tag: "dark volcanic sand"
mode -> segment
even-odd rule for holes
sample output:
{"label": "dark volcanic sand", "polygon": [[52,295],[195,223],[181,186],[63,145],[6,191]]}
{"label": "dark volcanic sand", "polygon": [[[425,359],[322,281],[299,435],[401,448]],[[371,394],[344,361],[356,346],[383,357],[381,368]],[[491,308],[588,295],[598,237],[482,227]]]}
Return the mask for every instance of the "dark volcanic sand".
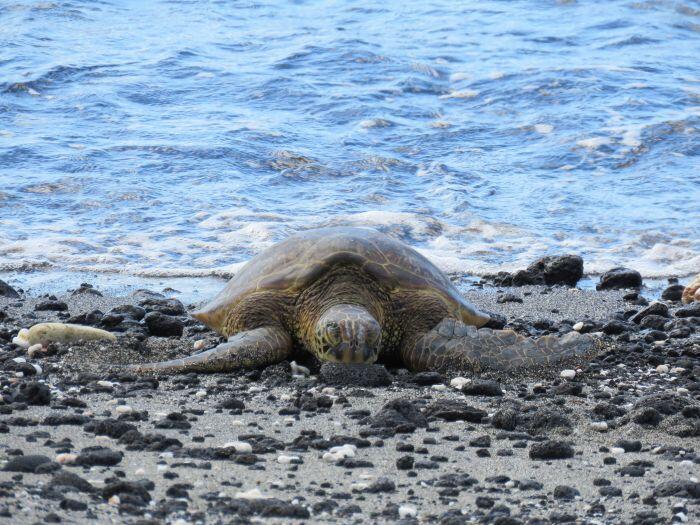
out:
{"label": "dark volcanic sand", "polygon": [[[535,287],[468,292],[469,299],[486,309],[504,314],[513,328],[534,334],[571,330],[571,325],[584,320],[583,331],[606,331],[606,353],[582,365],[572,381],[559,377],[562,368],[515,377],[475,376],[462,392],[449,385],[454,376],[390,370],[392,385],[383,387],[330,387],[322,383],[312,362],[310,377],[293,376],[287,363],[256,372],[140,378],[109,369],[108,363],[148,360],[192,353],[194,340],[205,339],[209,348],[217,336],[179,312],[177,303],[153,302],[144,307],[177,314],[169,326],[185,323],[183,337],[151,337],[143,321],[95,313],[86,321],[131,332],[116,343],[56,345],[33,357],[10,342],[18,330],[44,320],[62,320],[98,309],[103,313],[120,304],[138,304],[147,297],[107,298],[86,292],[58,298],[67,304],[68,312],[33,310],[48,298],[0,299],[0,356],[3,397],[0,406],[0,514],[0,523],[64,522],[195,523],[246,523],[251,521],[345,523],[657,523],[700,521],[700,317],[675,317],[681,304],[669,302],[642,324],[626,321],[622,313],[645,308],[621,297],[624,293]],[[354,458],[330,453],[331,447],[354,445]],[[524,302],[497,302],[506,293],[511,293]]]}

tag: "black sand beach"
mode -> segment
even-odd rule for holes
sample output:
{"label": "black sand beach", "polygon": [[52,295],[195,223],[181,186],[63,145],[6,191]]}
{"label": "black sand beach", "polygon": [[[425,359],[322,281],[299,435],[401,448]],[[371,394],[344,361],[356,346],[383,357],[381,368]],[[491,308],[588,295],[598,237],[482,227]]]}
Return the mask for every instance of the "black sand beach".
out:
{"label": "black sand beach", "polygon": [[[384,386],[327,384],[315,363],[304,363],[309,370],[285,363],[262,370],[227,374],[135,377],[108,365],[193,354],[195,341],[209,349],[219,338],[185,313],[192,306],[152,293],[139,292],[127,297],[105,297],[87,286],[60,297],[0,297],[0,382],[0,523],[247,523],[261,520],[284,523],[495,523],[499,525],[553,523],[697,523],[700,518],[700,306],[684,306],[670,299],[647,305],[628,290],[594,291],[557,286],[485,287],[466,294],[480,308],[505,315],[507,326],[532,335],[565,331],[599,332],[605,349],[593,361],[510,377],[488,374],[455,376],[390,369]],[[11,342],[19,330],[39,322],[68,320],[115,331],[118,341],[55,345],[32,355]]]}

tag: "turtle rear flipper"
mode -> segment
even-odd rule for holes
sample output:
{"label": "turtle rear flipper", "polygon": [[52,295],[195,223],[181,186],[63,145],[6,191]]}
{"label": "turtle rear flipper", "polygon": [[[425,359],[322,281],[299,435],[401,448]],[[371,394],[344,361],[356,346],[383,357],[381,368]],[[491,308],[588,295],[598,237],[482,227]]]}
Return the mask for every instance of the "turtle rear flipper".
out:
{"label": "turtle rear flipper", "polygon": [[141,364],[130,365],[126,368],[137,373],[155,372],[169,374],[195,372],[228,372],[241,369],[251,369],[274,364],[283,360],[291,353],[293,347],[290,335],[283,329],[279,327],[268,326],[238,333],[231,337],[227,341],[210,350],[180,359]]}
{"label": "turtle rear flipper", "polygon": [[484,370],[511,371],[521,369],[538,368],[556,365],[571,359],[589,357],[596,353],[598,346],[594,337],[573,332],[561,336],[549,335],[536,339],[525,337],[511,330],[493,330],[486,328],[478,329],[452,319],[445,319],[436,328],[425,334],[415,337],[412,343],[406,345],[403,354],[404,363],[414,371],[427,370]]}

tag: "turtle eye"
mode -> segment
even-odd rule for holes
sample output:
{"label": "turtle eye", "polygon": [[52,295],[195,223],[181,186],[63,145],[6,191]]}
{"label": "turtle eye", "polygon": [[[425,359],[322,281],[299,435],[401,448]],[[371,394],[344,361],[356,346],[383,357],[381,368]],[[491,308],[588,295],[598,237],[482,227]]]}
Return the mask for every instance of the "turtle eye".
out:
{"label": "turtle eye", "polygon": [[333,321],[326,324],[326,334],[328,339],[331,344],[336,345],[341,342],[340,331],[340,326],[335,322]]}

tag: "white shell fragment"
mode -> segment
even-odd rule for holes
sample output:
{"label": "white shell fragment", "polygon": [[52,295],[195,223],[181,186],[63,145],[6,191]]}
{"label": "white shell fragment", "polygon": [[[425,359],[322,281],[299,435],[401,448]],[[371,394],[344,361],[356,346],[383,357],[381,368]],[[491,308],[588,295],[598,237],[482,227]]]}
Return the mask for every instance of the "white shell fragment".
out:
{"label": "white shell fragment", "polygon": [[104,330],[81,325],[58,323],[40,323],[33,326],[28,330],[24,329],[19,332],[18,336],[13,339],[13,343],[25,348],[30,348],[38,344],[44,345],[52,342],[65,343],[70,343],[82,340],[107,340],[116,341],[116,336],[113,334]]}
{"label": "white shell fragment", "polygon": [[572,369],[565,369],[567,370],[563,370],[560,374],[560,377],[564,379],[574,379],[576,375],[576,371]]}
{"label": "white shell fragment", "polygon": [[235,452],[242,454],[252,453],[252,445],[249,443],[241,441],[234,441],[232,442],[228,442],[224,444],[221,448],[234,448]]}
{"label": "white shell fragment", "polygon": [[356,447],[353,445],[346,444],[341,446],[332,447],[328,452],[324,453],[322,458],[324,461],[334,463],[339,461],[342,459],[355,457],[356,451]]}

